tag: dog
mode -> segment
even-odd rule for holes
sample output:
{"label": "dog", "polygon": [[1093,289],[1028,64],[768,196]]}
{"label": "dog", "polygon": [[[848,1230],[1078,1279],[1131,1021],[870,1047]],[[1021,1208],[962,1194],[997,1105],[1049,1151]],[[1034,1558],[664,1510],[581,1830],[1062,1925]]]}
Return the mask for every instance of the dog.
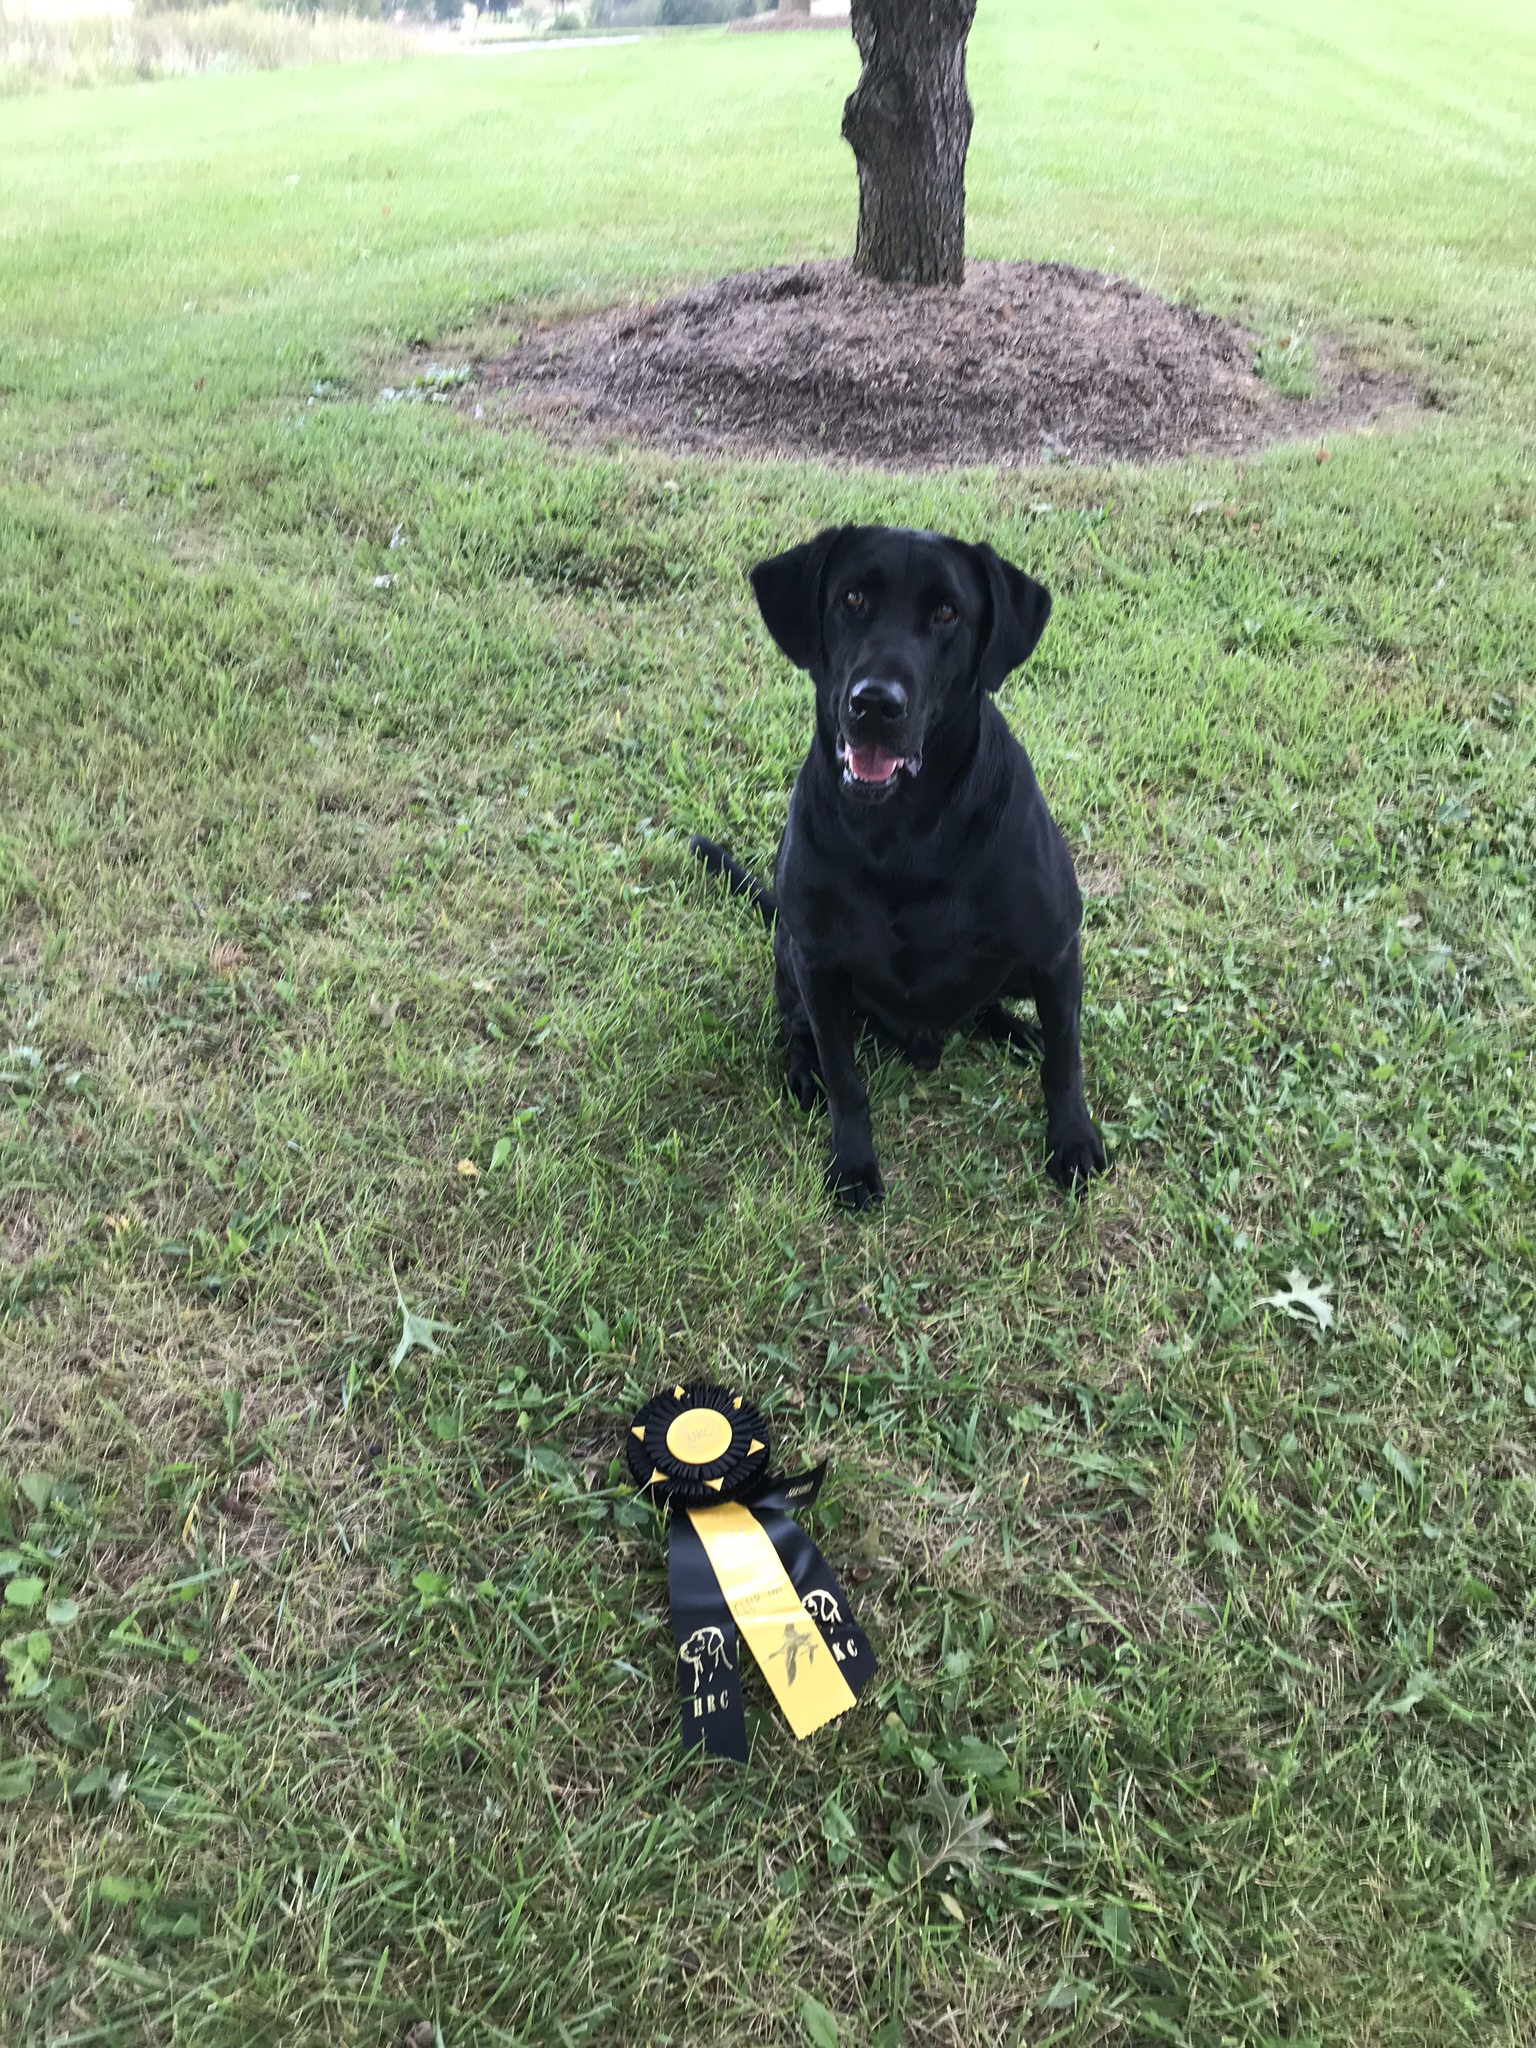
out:
{"label": "dog", "polygon": [[[691,850],[759,910],[773,932],[776,989],[792,1095],[809,1111],[823,1087],[832,1125],[828,1186],[844,1204],[860,1210],[884,1198],[865,1091],[855,1061],[855,1028],[861,1020],[924,1072],[936,1066],[946,1036],[967,1026],[1042,1057],[1049,1174],[1070,1191],[1105,1169],[1107,1155],[1084,1099],[1080,1046],[1082,904],[1070,853],[1042,797],[1028,757],[993,700],[1001,683],[1036,647],[1052,609],[1049,591],[990,549],[929,532],[845,525],[759,563],[749,574],[762,617],[779,649],[816,684],[815,736],[792,792],[770,891],[716,843],[696,834]],[[1032,997],[1039,1033],[1003,1005]]]}

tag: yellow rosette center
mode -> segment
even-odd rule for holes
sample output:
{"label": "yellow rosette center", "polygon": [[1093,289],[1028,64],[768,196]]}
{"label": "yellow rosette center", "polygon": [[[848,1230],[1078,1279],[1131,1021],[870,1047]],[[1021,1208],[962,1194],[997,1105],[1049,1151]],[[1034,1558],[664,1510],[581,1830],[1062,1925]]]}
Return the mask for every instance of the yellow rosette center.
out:
{"label": "yellow rosette center", "polygon": [[669,1425],[665,1439],[668,1452],[681,1463],[698,1467],[713,1463],[725,1453],[732,1441],[732,1425],[725,1415],[713,1408],[696,1407],[679,1414]]}

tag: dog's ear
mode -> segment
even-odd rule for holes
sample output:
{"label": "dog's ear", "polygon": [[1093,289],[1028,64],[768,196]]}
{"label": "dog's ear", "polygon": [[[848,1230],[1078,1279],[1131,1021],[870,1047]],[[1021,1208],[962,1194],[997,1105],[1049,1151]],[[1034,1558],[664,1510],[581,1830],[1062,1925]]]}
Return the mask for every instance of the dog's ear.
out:
{"label": "dog's ear", "polygon": [[797,667],[810,670],[819,660],[822,649],[822,586],[828,559],[835,545],[850,530],[847,526],[826,529],[808,542],[757,563],[749,577],[764,621],[778,646]]}
{"label": "dog's ear", "polygon": [[981,544],[971,547],[987,585],[991,609],[990,632],[979,658],[978,679],[983,689],[994,693],[1008,674],[1027,659],[1042,636],[1051,612],[1051,596],[1045,587],[996,554],[990,546]]}

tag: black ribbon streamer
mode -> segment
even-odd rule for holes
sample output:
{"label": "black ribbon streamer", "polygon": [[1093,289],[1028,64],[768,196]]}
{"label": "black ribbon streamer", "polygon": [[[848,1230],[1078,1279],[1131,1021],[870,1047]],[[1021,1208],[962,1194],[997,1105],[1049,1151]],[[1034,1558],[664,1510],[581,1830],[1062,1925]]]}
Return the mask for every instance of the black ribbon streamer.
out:
{"label": "black ribbon streamer", "polygon": [[703,1545],[685,1509],[669,1515],[668,1544],[670,1610],[677,1655],[676,1678],[683,1746],[746,1761],[748,1753],[743,1704],[740,1642],[735,1623]]}

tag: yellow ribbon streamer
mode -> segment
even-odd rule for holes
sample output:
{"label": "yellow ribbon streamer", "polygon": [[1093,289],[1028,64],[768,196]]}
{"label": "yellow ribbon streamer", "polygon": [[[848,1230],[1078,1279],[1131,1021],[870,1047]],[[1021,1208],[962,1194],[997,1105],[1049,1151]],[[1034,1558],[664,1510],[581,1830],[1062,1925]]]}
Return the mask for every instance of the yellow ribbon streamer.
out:
{"label": "yellow ribbon streamer", "polygon": [[747,1641],[796,1738],[803,1738],[853,1705],[855,1696],[807,1611],[766,1531],[747,1508],[735,1502],[707,1508],[687,1510],[742,1637]]}

